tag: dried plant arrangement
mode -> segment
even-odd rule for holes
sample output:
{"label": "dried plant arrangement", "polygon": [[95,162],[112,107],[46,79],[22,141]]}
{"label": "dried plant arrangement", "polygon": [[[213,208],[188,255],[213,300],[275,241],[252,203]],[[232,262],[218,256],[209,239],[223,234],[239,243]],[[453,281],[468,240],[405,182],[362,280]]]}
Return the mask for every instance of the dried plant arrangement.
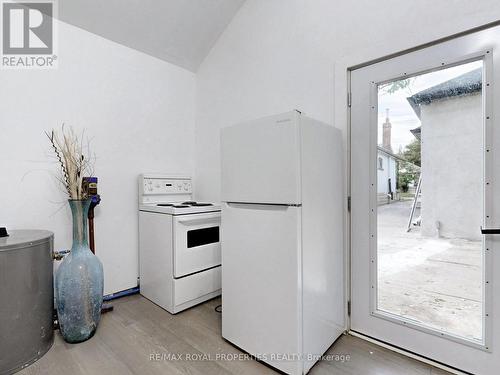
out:
{"label": "dried plant arrangement", "polygon": [[93,176],[93,163],[90,157],[90,149],[88,141],[86,143],[86,153],[84,150],[83,134],[79,137],[70,126],[69,131],[63,124],[60,132],[54,129],[45,133],[49,140],[54,151],[60,170],[61,175],[58,179],[62,184],[70,199],[77,200],[82,200],[87,199],[87,194],[82,187],[82,180],[84,176]]}

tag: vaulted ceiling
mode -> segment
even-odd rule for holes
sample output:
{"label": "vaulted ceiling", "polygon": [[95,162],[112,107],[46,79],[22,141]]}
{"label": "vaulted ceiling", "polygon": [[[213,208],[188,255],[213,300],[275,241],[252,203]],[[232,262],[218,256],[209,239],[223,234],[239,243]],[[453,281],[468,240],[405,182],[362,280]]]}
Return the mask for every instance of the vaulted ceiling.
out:
{"label": "vaulted ceiling", "polygon": [[58,4],[59,19],[63,21],[126,46],[130,47],[195,72],[219,37],[245,0],[60,0]]}

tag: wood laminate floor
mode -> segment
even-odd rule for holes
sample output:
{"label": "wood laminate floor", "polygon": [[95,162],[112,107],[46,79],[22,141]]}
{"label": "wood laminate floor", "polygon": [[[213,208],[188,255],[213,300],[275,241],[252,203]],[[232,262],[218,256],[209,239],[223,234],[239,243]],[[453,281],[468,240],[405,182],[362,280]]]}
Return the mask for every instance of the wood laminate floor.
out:
{"label": "wood laminate floor", "polygon": [[[196,375],[227,374],[277,374],[272,369],[254,360],[238,360],[230,357],[236,357],[244,354],[221,337],[221,315],[213,309],[220,303],[220,297],[173,316],[141,296],[135,295],[113,301],[114,311],[104,315],[96,335],[89,341],[78,344],[66,344],[57,330],[54,345],[44,357],[19,373],[23,375],[34,374],[60,375],[99,374],[139,375],[158,374],[192,374]],[[446,372],[351,336],[342,336],[328,351],[330,358],[317,363],[309,373],[313,375],[333,374],[370,375],[408,375],[449,374]]]}

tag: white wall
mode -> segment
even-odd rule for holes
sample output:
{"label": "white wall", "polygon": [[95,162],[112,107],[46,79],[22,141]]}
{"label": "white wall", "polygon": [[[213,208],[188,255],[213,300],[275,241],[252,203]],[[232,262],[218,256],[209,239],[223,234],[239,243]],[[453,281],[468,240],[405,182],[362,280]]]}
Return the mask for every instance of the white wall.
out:
{"label": "white wall", "polygon": [[427,0],[411,1],[389,0],[374,1],[370,0],[350,1],[315,0],[247,0],[200,67],[197,76],[196,155],[197,196],[202,199],[220,199],[219,129],[237,122],[297,108],[314,118],[333,124],[346,132],[346,67],[456,33],[500,18],[500,8],[497,0],[470,1],[466,0]]}
{"label": "white wall", "polygon": [[481,203],[483,199],[483,141],[482,120],[483,116],[482,95],[477,94],[435,101],[427,105],[421,105],[422,140],[422,234],[428,236],[437,236],[436,222],[440,223],[439,235],[450,238],[463,238],[473,240],[482,240],[482,235],[478,229],[481,225],[483,220],[483,208]]}
{"label": "white wall", "polygon": [[[396,173],[397,165],[396,160],[385,153],[378,151],[377,158],[377,192],[380,194],[385,194],[389,193],[389,188],[388,179],[391,178],[391,190],[394,194],[396,191]],[[383,159],[382,160],[382,169],[378,168],[379,158]]]}
{"label": "white wall", "polygon": [[69,248],[71,244],[70,214],[63,194],[53,177],[59,172],[44,132],[65,123],[78,130],[85,129],[97,158],[95,172],[99,179],[99,191],[103,201],[96,210],[95,229],[97,254],[104,264],[105,276],[105,294],[126,289],[137,285],[138,267],[137,177],[142,172],[174,172],[192,173],[194,161],[194,130],[195,76],[190,72],[63,23],[59,23],[59,69],[51,71],[0,71],[0,225],[13,229],[37,228],[55,231],[55,249]]}

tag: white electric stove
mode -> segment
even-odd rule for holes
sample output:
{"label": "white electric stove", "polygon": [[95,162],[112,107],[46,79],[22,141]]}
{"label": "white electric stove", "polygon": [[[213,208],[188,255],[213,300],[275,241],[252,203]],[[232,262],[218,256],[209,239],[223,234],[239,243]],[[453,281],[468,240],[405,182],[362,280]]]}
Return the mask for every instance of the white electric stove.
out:
{"label": "white electric stove", "polygon": [[220,205],[209,202],[195,202],[192,197],[192,182],[189,176],[145,174],[139,177],[139,243],[140,289],[142,295],[173,314],[217,296],[221,294]]}

